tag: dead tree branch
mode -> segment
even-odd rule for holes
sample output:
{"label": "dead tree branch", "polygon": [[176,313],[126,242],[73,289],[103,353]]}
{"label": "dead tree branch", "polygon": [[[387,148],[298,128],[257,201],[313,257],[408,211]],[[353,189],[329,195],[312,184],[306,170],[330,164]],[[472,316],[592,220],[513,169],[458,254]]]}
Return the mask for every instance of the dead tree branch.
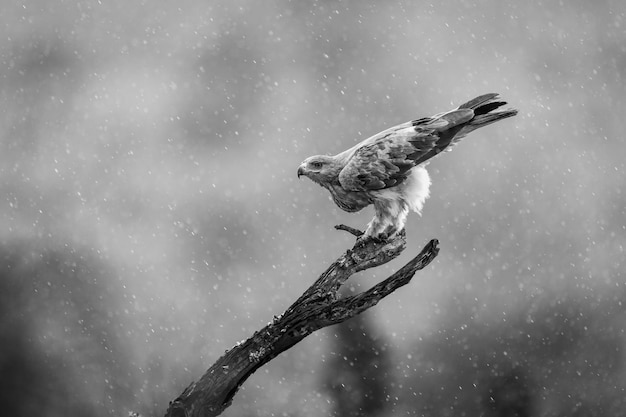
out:
{"label": "dead tree branch", "polygon": [[[382,299],[410,281],[416,271],[425,267],[438,255],[438,240],[431,240],[416,257],[391,276],[365,292],[352,296],[340,298],[338,294],[339,289],[349,277],[357,272],[384,264],[398,256],[406,247],[406,239],[403,232],[395,238],[382,242],[372,240],[359,242],[333,263],[301,297],[280,316],[275,316],[274,320],[247,340],[231,348],[209,368],[199,381],[191,383],[169,406],[165,417],[205,417],[218,416],[230,405],[236,392],[246,379],[262,366],[318,329],[342,322],[374,306]],[[347,227],[337,227],[358,236],[362,235],[360,231]]]}
{"label": "dead tree branch", "polygon": [[361,237],[359,236],[363,235],[363,232],[359,230],[343,224],[341,224],[335,226],[335,229],[340,230],[346,231],[350,233],[356,237]]}

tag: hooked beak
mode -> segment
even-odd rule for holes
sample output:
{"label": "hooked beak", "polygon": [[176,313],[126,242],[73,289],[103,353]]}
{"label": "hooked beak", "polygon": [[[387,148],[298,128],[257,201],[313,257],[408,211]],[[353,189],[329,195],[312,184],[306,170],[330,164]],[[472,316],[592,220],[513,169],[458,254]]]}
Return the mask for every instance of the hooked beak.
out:
{"label": "hooked beak", "polygon": [[302,175],[305,175],[305,171],[303,167],[301,165],[298,169],[297,174],[299,179]]}

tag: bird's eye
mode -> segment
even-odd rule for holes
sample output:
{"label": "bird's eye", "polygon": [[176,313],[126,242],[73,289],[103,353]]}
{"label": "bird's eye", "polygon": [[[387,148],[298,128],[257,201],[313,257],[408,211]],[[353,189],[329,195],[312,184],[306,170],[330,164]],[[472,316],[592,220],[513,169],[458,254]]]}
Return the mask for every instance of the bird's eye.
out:
{"label": "bird's eye", "polygon": [[318,169],[322,168],[323,164],[320,162],[311,162],[312,167],[316,169]]}

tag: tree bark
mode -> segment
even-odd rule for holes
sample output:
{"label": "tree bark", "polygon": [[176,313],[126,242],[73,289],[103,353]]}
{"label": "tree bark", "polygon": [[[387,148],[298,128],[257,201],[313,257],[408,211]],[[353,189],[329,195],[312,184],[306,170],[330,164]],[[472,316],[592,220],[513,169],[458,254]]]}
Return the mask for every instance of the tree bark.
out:
{"label": "tree bark", "polygon": [[[245,341],[234,346],[215,362],[197,382],[192,382],[169,406],[165,417],[207,417],[218,416],[231,404],[234,396],[246,379],[262,366],[318,329],[342,322],[374,306],[382,299],[410,281],[416,271],[425,267],[438,255],[438,240],[432,239],[416,257],[391,276],[363,293],[352,296],[340,298],[338,293],[339,289],[349,277],[357,272],[384,264],[395,258],[405,249],[406,241],[404,231],[395,237],[386,241],[358,240],[354,247],[340,257],[280,316],[275,316],[273,321]],[[345,226],[337,227],[358,236],[362,232]]]}

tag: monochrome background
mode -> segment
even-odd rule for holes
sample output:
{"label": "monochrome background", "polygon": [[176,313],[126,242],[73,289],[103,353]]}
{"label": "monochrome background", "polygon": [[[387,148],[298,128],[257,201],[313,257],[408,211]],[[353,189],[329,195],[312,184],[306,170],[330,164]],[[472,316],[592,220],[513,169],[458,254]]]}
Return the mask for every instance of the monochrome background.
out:
{"label": "monochrome background", "polygon": [[300,161],[313,154],[337,153],[394,124],[448,110],[482,93],[499,92],[520,115],[476,132],[428,165],[434,183],[422,216],[411,215],[407,225],[408,249],[394,262],[351,278],[350,291],[362,291],[408,262],[431,237],[441,240],[441,255],[411,282],[362,316],[344,325],[323,329],[263,367],[246,382],[225,415],[232,416],[526,416],[616,416],[626,408],[626,276],[626,163],[626,3],[622,1],[308,1],[10,1],[0,7],[0,407],[9,415],[58,416],[163,415],[169,403],[225,351],[285,310],[333,260],[354,244],[351,235],[332,229],[339,222],[362,229],[372,216],[371,208],[355,215],[340,211],[322,188],[295,176]]}

